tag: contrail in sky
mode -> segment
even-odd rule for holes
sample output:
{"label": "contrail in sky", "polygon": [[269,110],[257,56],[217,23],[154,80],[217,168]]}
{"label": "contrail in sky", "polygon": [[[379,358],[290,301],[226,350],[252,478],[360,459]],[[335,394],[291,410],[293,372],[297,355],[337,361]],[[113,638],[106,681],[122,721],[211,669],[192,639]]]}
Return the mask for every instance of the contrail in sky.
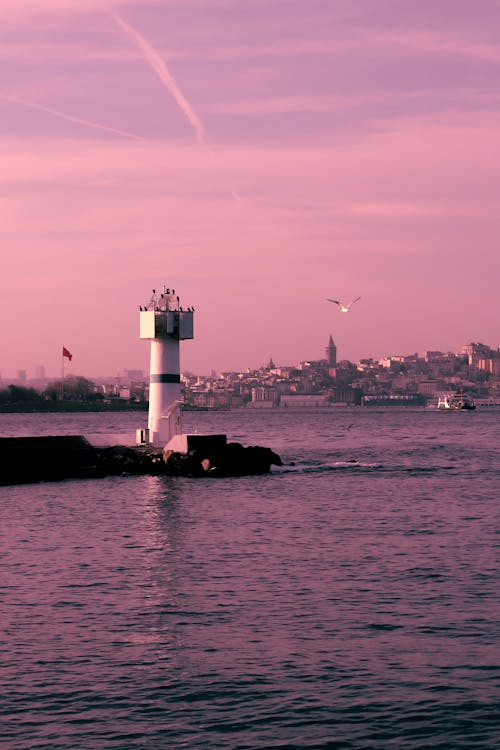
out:
{"label": "contrail in sky", "polygon": [[0,92],[0,98],[10,102],[53,115],[58,118],[92,128],[101,130],[136,140],[143,141],[146,139],[130,132],[118,129],[92,121],[77,117],[56,109],[31,101],[15,96]]}
{"label": "contrail in sky", "polygon": [[146,61],[155,72],[173,97],[179,108],[183,111],[196,133],[196,136],[199,143],[204,143],[204,125],[187,100],[180,89],[164,61],[158,53],[144,37],[135,29],[128,24],[119,16],[111,10],[110,14],[113,19],[126,35],[138,48]]}

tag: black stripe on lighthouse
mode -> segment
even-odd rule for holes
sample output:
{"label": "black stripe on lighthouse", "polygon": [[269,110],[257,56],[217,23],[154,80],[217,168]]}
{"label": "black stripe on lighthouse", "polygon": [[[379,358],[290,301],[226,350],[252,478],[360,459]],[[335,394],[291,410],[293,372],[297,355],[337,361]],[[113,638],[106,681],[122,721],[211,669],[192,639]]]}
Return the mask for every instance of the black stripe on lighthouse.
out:
{"label": "black stripe on lighthouse", "polygon": [[180,383],[180,374],[175,374],[166,373],[162,374],[150,374],[150,383]]}

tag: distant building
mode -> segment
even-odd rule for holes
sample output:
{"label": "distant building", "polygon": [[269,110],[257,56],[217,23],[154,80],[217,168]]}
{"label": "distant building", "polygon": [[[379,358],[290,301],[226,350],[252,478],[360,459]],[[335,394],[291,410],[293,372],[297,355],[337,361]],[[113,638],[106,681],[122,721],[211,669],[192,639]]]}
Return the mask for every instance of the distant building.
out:
{"label": "distant building", "polygon": [[441,361],[443,360],[445,356],[442,352],[438,351],[427,350],[426,352],[425,350],[423,357],[426,362]]}
{"label": "distant building", "polygon": [[315,407],[328,406],[328,394],[288,394],[281,396],[280,405],[282,407]]}
{"label": "distant building", "polygon": [[380,366],[379,361],[372,358],[363,358],[358,361],[357,367],[358,371],[362,373],[372,371],[370,370],[376,371]]}
{"label": "distant building", "polygon": [[491,351],[490,347],[484,344],[471,342],[470,344],[465,345],[462,349],[462,353],[468,357],[469,368],[478,368],[480,359],[488,359],[491,355]]}
{"label": "distant building", "polygon": [[489,373],[496,377],[500,377],[500,356],[494,356],[487,358],[483,359],[479,359],[478,364],[479,369]]}
{"label": "distant building", "polygon": [[344,387],[337,387],[332,390],[331,399],[332,403],[341,404],[360,405],[362,398],[362,392],[360,388]]}
{"label": "distant building", "polygon": [[250,404],[252,408],[272,408],[278,405],[279,399],[278,389],[262,386],[251,388],[251,400]]}
{"label": "distant building", "polygon": [[325,350],[326,357],[328,368],[328,374],[330,378],[335,378],[337,373],[336,374],[337,362],[337,348],[333,340],[332,334],[330,335],[328,344]]}
{"label": "distant building", "polygon": [[116,385],[114,388],[114,395],[119,398],[129,400],[131,397],[130,387],[121,385]]}
{"label": "distant building", "polygon": [[341,360],[335,369],[336,374],[335,378],[337,386],[348,386],[355,380],[358,378],[359,374],[357,366],[347,360]]}
{"label": "distant building", "polygon": [[364,395],[362,398],[362,404],[366,406],[372,405],[377,406],[420,406],[424,404],[424,398],[419,394],[399,394],[395,395],[383,394],[376,394],[372,395]]}
{"label": "distant building", "polygon": [[424,396],[430,397],[438,394],[439,390],[443,390],[441,388],[436,380],[420,380],[418,384],[418,393]]}
{"label": "distant building", "polygon": [[144,380],[144,374],[142,370],[134,369],[125,369],[124,372],[125,377],[131,382],[140,382]]}

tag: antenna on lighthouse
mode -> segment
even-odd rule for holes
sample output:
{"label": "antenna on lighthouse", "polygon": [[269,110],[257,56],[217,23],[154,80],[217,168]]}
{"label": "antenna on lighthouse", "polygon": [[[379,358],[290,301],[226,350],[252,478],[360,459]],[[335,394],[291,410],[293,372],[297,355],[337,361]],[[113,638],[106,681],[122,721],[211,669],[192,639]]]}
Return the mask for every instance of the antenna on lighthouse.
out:
{"label": "antenna on lighthouse", "polygon": [[179,305],[179,300],[174,290],[164,286],[160,299],[156,297],[156,292],[153,288],[153,296],[148,306],[140,309],[140,339],[150,339],[150,374],[149,397],[148,430],[137,430],[137,443],[164,446],[173,436],[182,433],[180,402],[180,367],[179,344],[181,340],[193,339],[193,310],[183,310]]}

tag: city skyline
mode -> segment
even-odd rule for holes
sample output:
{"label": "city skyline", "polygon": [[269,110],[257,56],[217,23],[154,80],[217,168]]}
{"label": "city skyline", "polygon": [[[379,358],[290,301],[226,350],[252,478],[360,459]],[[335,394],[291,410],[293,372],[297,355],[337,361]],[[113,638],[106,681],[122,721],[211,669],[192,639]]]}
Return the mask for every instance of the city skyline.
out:
{"label": "city skyline", "polygon": [[[175,285],[185,306],[195,305],[195,340],[181,347],[181,368],[192,372],[231,371],[260,366],[271,357],[281,363],[319,358],[331,332],[342,358],[352,361],[425,350],[458,351],[467,341],[497,342],[500,314],[498,253],[500,177],[493,157],[500,145],[499,43],[497,37],[500,9],[486,0],[448,0],[419,4],[390,0],[352,4],[343,0],[293,0],[271,4],[255,0],[240,5],[232,0],[45,0],[3,0],[0,9],[2,54],[7,72],[0,83],[2,175],[1,241],[5,257],[0,289],[1,377],[42,365],[57,377],[63,344],[75,357],[65,371],[96,376],[126,367],[148,370],[149,348],[139,339],[138,312],[155,286]],[[361,299],[346,316],[326,299],[350,300]]]}
{"label": "city skyline", "polygon": [[[362,355],[354,360],[344,357],[330,334],[328,340],[317,355],[307,358],[303,357],[295,361],[275,361],[273,356],[263,358],[260,362],[251,364],[241,369],[223,369],[212,366],[208,370],[196,372],[184,367],[181,359],[181,372],[195,376],[206,377],[214,374],[264,370],[272,361],[276,368],[293,368],[298,367],[305,362],[318,362],[322,360],[329,361],[328,350],[333,342],[336,362],[349,362],[357,364],[371,360],[377,363],[389,358],[417,356],[423,358],[428,352],[460,356],[465,354],[463,350],[474,344],[484,346],[493,352],[500,352],[500,347],[478,338],[475,342],[465,342],[455,351],[451,349],[433,350],[428,347],[421,351],[409,351],[387,352],[382,357],[371,357],[367,355]],[[142,380],[147,381],[149,377],[149,357],[143,367],[133,368],[121,366],[113,373],[105,373],[101,372],[91,373],[65,367],[64,376],[115,379]],[[33,381],[56,381],[61,379],[61,372],[50,373],[43,364],[38,364],[34,368],[20,367],[10,374],[0,371],[0,383],[5,384],[9,381],[29,383]]]}

